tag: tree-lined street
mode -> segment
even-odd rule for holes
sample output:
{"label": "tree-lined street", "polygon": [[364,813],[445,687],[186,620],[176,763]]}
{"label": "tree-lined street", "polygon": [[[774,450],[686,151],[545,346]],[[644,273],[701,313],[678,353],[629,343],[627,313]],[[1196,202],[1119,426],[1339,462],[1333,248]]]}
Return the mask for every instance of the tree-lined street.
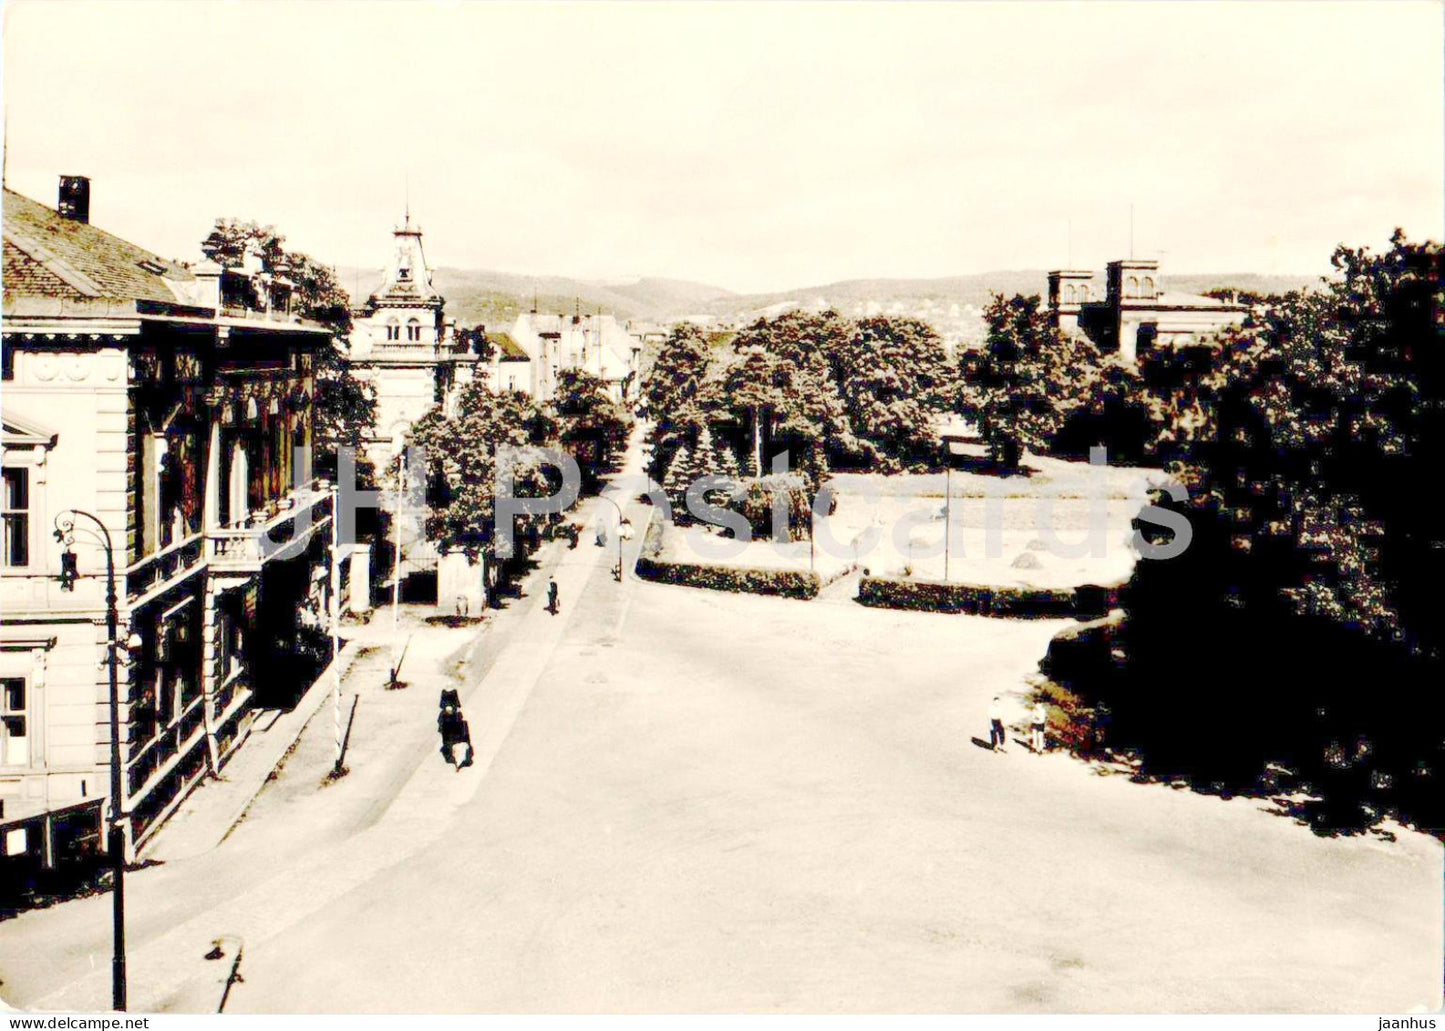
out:
{"label": "tree-lined street", "polygon": [[[232,987],[227,1011],[960,1010],[1401,1010],[1438,1004],[1440,843],[1425,836],[1322,838],[1254,803],[1137,784],[1058,754],[1035,757],[1014,741],[1003,756],[977,746],[991,695],[1003,692],[1018,723],[1026,681],[1058,623],[870,610],[833,597],[807,603],[612,579],[609,547],[549,545],[522,598],[480,637],[462,694],[478,762],[458,773],[436,753],[433,692],[419,683],[391,716],[410,706],[417,722],[384,727],[404,745],[377,747],[360,711],[351,776],[324,788],[305,757],[330,724],[318,720],[243,824],[211,854],[139,870],[130,879],[132,994],[138,1008],[214,1010],[226,972],[201,957],[221,934],[244,938],[243,983]],[[28,1007],[98,1009],[107,997],[105,897],[21,915],[0,934],[0,973],[8,1001]],[[561,584],[561,615],[543,609],[547,573]]]}

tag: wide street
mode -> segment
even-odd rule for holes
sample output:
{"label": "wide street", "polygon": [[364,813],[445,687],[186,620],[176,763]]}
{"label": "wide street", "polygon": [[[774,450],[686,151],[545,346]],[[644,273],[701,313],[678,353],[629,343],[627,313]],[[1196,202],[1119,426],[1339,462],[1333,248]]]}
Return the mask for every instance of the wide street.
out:
{"label": "wide street", "polygon": [[[306,752],[326,753],[330,720],[317,720],[245,822],[213,852],[140,869],[128,879],[131,991],[136,1009],[215,1010],[226,971],[201,957],[223,934],[244,941],[244,959],[226,1011],[1399,1011],[1440,1004],[1442,848],[1424,835],[1324,839],[1246,799],[1224,801],[1103,773],[1059,753],[1036,758],[1015,743],[1001,756],[976,746],[991,695],[1004,692],[1014,710],[1058,621],[1020,621],[869,610],[833,593],[809,603],[612,579],[613,551],[549,545],[527,594],[482,634],[462,697],[478,750],[477,765],[457,773],[436,754],[433,691],[397,692],[384,724],[359,716],[350,777],[322,788]],[[97,896],[0,924],[0,991],[12,1006],[101,1009],[108,997],[109,899]],[[546,575],[556,568],[563,612],[553,617],[540,605]]]}

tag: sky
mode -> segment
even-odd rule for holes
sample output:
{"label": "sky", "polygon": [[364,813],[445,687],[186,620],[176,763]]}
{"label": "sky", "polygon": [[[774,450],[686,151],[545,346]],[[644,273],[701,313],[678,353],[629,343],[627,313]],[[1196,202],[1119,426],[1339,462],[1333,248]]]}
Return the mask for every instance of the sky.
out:
{"label": "sky", "polygon": [[667,276],[756,293],[855,278],[943,276],[1012,268],[1094,267],[1127,254],[1131,251],[1179,272],[1324,273],[1335,244],[1384,246],[1393,227],[1438,241],[1445,218],[1445,112],[1441,3],[1123,3],[585,4],[200,2],[8,3],[4,4],[5,173],[7,186],[53,206],[59,173],[92,176],[92,222],[168,257],[192,260],[215,217],[237,216],[275,225],[292,247],[334,266],[380,267],[391,252],[389,231],[407,206],[424,231],[430,264],[598,279]]}

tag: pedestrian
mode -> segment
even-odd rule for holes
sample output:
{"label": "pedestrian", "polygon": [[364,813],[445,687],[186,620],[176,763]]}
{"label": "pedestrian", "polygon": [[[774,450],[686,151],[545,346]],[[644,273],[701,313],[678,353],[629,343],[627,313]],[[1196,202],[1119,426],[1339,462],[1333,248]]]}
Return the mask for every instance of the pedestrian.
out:
{"label": "pedestrian", "polygon": [[557,614],[559,610],[559,595],[557,583],[554,578],[549,577],[548,588],[547,586],[548,609],[553,615]]}
{"label": "pedestrian", "polygon": [[606,525],[601,516],[599,516],[595,524],[595,545],[598,547],[606,547],[608,540],[608,534]]}
{"label": "pedestrian", "polygon": [[458,770],[471,765],[473,761],[473,749],[470,741],[469,728],[460,708],[459,693],[455,690],[442,690],[439,703],[438,728],[441,739],[441,751],[445,759]]}
{"label": "pedestrian", "polygon": [[1003,710],[1000,696],[994,696],[990,705],[988,714],[990,722],[990,743],[993,751],[1000,753],[1004,751],[1003,746],[1005,739],[1005,730],[1003,722]]}
{"label": "pedestrian", "polygon": [[1042,700],[1038,700],[1031,710],[1031,726],[1032,748],[1035,754],[1042,754],[1045,747],[1045,732],[1047,720],[1047,711]]}

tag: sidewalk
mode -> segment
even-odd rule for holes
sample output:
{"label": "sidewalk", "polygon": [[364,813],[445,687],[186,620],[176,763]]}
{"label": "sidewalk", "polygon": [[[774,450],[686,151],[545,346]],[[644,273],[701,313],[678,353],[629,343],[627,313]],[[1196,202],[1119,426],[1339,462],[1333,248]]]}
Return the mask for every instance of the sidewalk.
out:
{"label": "sidewalk", "polygon": [[435,663],[438,646],[447,655],[482,630],[482,624],[458,628],[428,627],[423,620],[430,609],[407,605],[394,632],[390,610],[378,607],[367,624],[342,628],[343,644],[338,660],[341,676],[339,714],[333,714],[333,669],[328,665],[290,711],[257,710],[248,737],[222,769],[219,778],[203,781],[160,831],[140,851],[139,859],[165,862],[196,856],[214,849],[243,821],[264,789],[290,761],[308,727],[328,744],[319,777],[327,774],[334,763],[337,716],[343,738],[353,711],[361,696],[380,689],[389,677],[392,647],[404,649],[402,680],[421,670],[436,675],[428,666]]}

